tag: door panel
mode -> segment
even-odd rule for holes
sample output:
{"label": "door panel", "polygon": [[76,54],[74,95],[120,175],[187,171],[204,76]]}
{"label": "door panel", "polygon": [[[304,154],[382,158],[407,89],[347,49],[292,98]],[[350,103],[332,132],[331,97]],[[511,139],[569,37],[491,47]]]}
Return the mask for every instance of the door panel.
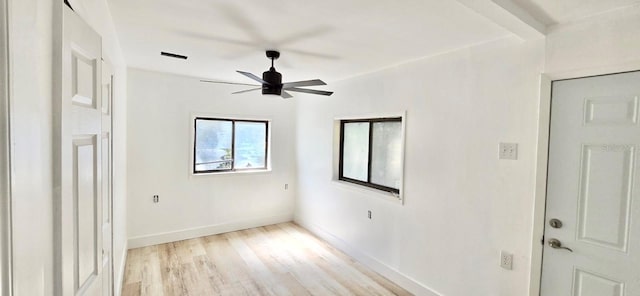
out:
{"label": "door panel", "polygon": [[96,85],[95,78],[96,80],[97,62],[95,57],[88,57],[73,49],[72,54],[72,63],[71,70],[72,68],[71,79],[73,95],[72,102],[77,105],[93,108],[96,106],[96,100],[97,96],[96,91]]}
{"label": "door panel", "polygon": [[632,173],[634,158],[634,150],[632,145],[584,145],[582,151],[581,176],[581,188],[579,198],[578,233],[578,239],[584,242],[624,252],[627,248],[631,195]]}
{"label": "door panel", "polygon": [[98,206],[97,201],[98,192],[96,186],[96,180],[97,156],[95,138],[91,137],[85,137],[74,140],[74,203],[77,215],[75,223],[76,240],[78,243],[76,254],[77,281],[81,289],[86,285],[93,281],[97,274],[98,265],[97,263],[98,253],[96,219]]}
{"label": "door panel", "polygon": [[103,201],[103,214],[102,221],[103,225],[110,223],[110,206],[108,197],[110,193],[109,179],[110,157],[110,137],[109,133],[103,133],[101,141],[102,141],[102,154],[101,158],[102,164],[102,170],[103,182],[101,190],[102,190]]}
{"label": "door panel", "polygon": [[592,126],[612,124],[629,125],[637,124],[638,102],[638,96],[629,95],[631,96],[612,96],[586,99],[585,118],[585,123]]}
{"label": "door panel", "polygon": [[[571,295],[578,296],[640,295],[640,179],[637,171],[640,166],[636,152],[640,147],[640,125],[638,121],[640,86],[640,72],[627,73],[553,82],[546,217],[541,296]],[[551,227],[550,219],[559,219],[562,223],[561,227]],[[557,240],[555,247],[550,245],[552,238]]]}
{"label": "door panel", "polygon": [[573,295],[578,296],[623,296],[623,284],[599,275],[582,270],[576,269],[574,273],[574,291]]}
{"label": "door panel", "polygon": [[113,278],[112,259],[113,261],[112,248],[111,213],[111,203],[110,170],[111,165],[110,148],[110,133],[103,133],[102,138],[102,149],[103,153],[101,158],[102,162],[103,181],[102,190],[103,195],[102,219],[101,224],[103,240],[101,261],[103,274],[102,279],[103,284],[102,289],[102,296],[113,295],[112,284]]}
{"label": "door panel", "polygon": [[105,62],[103,62],[103,71],[102,94],[102,109],[101,109],[103,116],[111,116],[111,112],[110,108],[111,108],[112,95],[113,91],[112,88],[112,84],[113,74],[111,70],[111,66]]}

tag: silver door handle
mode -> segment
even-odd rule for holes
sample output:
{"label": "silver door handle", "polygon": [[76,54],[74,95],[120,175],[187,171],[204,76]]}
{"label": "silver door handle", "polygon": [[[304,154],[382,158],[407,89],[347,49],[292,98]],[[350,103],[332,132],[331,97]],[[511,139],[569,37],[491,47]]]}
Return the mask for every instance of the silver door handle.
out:
{"label": "silver door handle", "polygon": [[548,244],[551,248],[558,249],[563,249],[573,252],[573,250],[567,247],[562,246],[562,242],[557,239],[554,238],[550,239],[549,238]]}

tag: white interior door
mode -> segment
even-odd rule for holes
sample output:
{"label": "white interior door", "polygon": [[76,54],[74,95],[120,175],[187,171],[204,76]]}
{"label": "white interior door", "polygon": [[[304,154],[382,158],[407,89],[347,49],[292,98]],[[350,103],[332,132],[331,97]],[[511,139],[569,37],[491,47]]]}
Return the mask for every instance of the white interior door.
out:
{"label": "white interior door", "polygon": [[633,296],[640,295],[640,178],[638,152],[640,145],[639,101],[640,97],[640,72],[627,73],[553,82],[546,217],[541,295],[546,296]]}
{"label": "white interior door", "polygon": [[56,242],[58,250],[56,262],[59,268],[59,293],[63,295],[100,295],[102,291],[103,244],[102,221],[102,148],[103,139],[102,126],[101,76],[102,57],[100,36],[74,12],[65,6],[62,12],[61,44],[59,60],[60,64],[53,65],[60,70],[59,82],[60,92],[54,104],[55,163],[54,184],[59,202],[59,208],[56,216],[59,222],[57,231],[59,236]]}

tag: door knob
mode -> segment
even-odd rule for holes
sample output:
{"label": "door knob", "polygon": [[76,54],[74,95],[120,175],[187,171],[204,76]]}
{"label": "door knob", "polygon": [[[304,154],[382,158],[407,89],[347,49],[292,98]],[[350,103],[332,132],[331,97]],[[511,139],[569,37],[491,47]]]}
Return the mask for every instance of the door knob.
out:
{"label": "door knob", "polygon": [[549,238],[548,244],[551,248],[558,249],[563,249],[573,252],[573,250],[567,247],[562,246],[562,242],[557,239],[554,238],[550,239]]}
{"label": "door knob", "polygon": [[559,219],[555,219],[555,218],[549,221],[550,226],[553,228],[560,228],[564,225],[563,224]]}

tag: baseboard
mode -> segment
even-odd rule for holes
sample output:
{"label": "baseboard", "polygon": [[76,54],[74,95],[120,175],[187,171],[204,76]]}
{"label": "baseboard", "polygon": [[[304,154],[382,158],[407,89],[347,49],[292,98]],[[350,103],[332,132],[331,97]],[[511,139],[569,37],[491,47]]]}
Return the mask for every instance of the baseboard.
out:
{"label": "baseboard", "polygon": [[120,263],[120,267],[119,274],[115,287],[114,295],[119,296],[121,295],[124,281],[124,276],[127,257],[128,243],[129,242],[125,241],[124,249],[122,253],[123,253]]}
{"label": "baseboard", "polygon": [[350,245],[343,240],[339,238],[318,226],[305,221],[299,217],[295,217],[294,222],[326,241],[335,247],[369,268],[390,280],[415,295],[436,296],[442,296],[442,294],[436,292],[397,270],[374,258],[364,253]]}
{"label": "baseboard", "polygon": [[128,239],[128,246],[130,249],[154,245],[171,242],[212,235],[257,227],[293,221],[293,215],[281,215],[279,216],[272,216],[246,220],[236,221],[225,223],[175,231],[142,236],[134,237]]}

